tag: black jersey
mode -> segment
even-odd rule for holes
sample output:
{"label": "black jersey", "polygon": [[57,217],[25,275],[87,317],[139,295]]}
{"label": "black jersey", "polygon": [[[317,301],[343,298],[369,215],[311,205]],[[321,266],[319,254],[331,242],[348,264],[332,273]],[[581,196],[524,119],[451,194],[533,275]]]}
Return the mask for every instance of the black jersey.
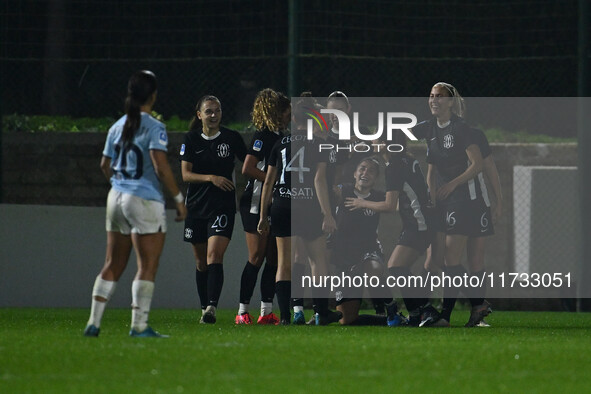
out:
{"label": "black jersey", "polygon": [[[419,123],[413,130],[417,138],[425,139],[427,144],[427,162],[437,167],[438,173],[441,177],[442,183],[448,183],[466,171],[470,164],[466,151],[469,145],[477,144],[476,137],[464,120],[456,116],[452,116],[451,121],[447,126],[442,128],[438,126],[435,119]],[[469,181],[458,186],[447,198],[443,203],[452,203],[473,200],[481,197],[481,189],[475,184],[478,177],[469,180]]]}
{"label": "black jersey", "polygon": [[393,155],[391,161],[387,164],[385,172],[386,186],[386,191],[397,191],[399,194],[399,211],[403,224],[404,229],[419,231],[424,231],[428,230],[428,221],[426,208],[428,204],[429,198],[427,186],[420,166],[418,161],[404,153]]}
{"label": "black jersey", "polygon": [[346,198],[360,198],[370,201],[380,202],[385,200],[385,193],[381,191],[371,190],[369,194],[365,196],[361,196],[354,188],[354,184],[344,184],[341,188],[341,200],[336,209],[336,216],[337,230],[331,237],[332,250],[344,250],[348,252],[352,250],[368,252],[376,250],[379,250],[377,231],[379,223],[379,213],[370,209],[360,209],[352,211],[343,205]]}
{"label": "black jersey", "polygon": [[470,130],[473,134],[473,137],[480,150],[483,159],[487,158],[492,152],[487,138],[483,131],[477,128],[470,128]]}
{"label": "black jersey", "polygon": [[[327,170],[327,182],[329,189],[335,184],[335,180],[340,181],[337,177],[345,173],[349,173],[349,167],[345,171],[345,166],[350,162],[352,166],[356,166],[361,160],[374,155],[373,149],[371,141],[366,141],[358,140],[354,135],[352,140],[340,140],[337,132],[330,130],[326,141],[320,140],[320,143],[332,144],[334,147],[330,152]],[[366,135],[370,134],[369,128],[363,126],[359,126],[360,133]],[[340,169],[341,173],[337,174]]]}
{"label": "black jersey", "polygon": [[269,159],[269,165],[276,167],[278,171],[278,179],[273,190],[273,204],[283,207],[292,208],[291,201],[298,202],[293,208],[320,206],[316,193],[314,183],[318,163],[329,161],[329,154],[325,151],[319,151],[318,139],[308,140],[305,131],[296,131],[281,138],[272,149]]}
{"label": "black jersey", "polygon": [[[276,142],[283,137],[283,132],[273,132],[266,129],[260,131],[256,131],[249,146],[247,154],[254,156],[259,160],[256,166],[259,170],[266,172],[271,151]],[[249,178],[243,194],[241,198],[241,206],[248,207],[249,212],[253,214],[259,214],[260,200],[263,182],[253,178]],[[243,208],[241,208],[241,212],[244,212]]]}
{"label": "black jersey", "polygon": [[[180,153],[180,160],[189,162],[193,164],[192,172],[202,174],[209,174],[222,176],[234,182],[234,174],[235,158],[244,161],[247,149],[241,136],[237,132],[222,127],[215,136],[209,137],[204,134],[201,129],[189,131],[185,136],[185,140]],[[236,213],[235,190],[226,192],[209,182],[190,183],[187,192],[186,203],[190,217],[205,219],[220,213]]]}
{"label": "black jersey", "polygon": [[[487,138],[483,131],[479,129],[475,128],[471,128],[470,130],[474,135],[475,140],[481,152],[482,158],[485,159],[493,153],[491,149]],[[480,191],[483,200],[486,207],[490,207],[491,205],[485,180],[484,179],[483,172],[480,172],[477,177],[477,181],[476,186]]]}

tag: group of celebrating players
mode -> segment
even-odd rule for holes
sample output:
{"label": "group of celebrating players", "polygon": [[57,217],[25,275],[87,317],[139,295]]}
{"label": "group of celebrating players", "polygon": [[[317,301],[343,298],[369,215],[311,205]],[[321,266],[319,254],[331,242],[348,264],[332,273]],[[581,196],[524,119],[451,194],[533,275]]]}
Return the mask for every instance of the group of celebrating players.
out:
{"label": "group of celebrating players", "polygon": [[[161,181],[175,199],[178,221],[185,220],[184,240],[191,244],[196,262],[196,285],[202,308],[201,323],[216,323],[216,311],[224,280],[223,260],[233,232],[236,210],[234,167],[237,159],[243,163],[242,172],[249,179],[239,203],[249,256],[242,273],[236,324],[254,324],[249,306],[261,267],[261,306],[257,324],[285,325],[294,324],[399,325],[447,327],[460,289],[444,287],[442,311],[432,306],[425,288],[400,287],[409,318],[402,315],[395,300],[371,295],[376,309],[376,315],[359,315],[362,293],[343,288],[329,294],[326,288],[312,288],[313,318],[306,322],[303,298],[292,298],[292,277],[298,287],[306,270],[316,279],[335,273],[410,276],[413,263],[427,251],[423,274],[442,269],[449,275],[464,275],[461,257],[466,249],[471,275],[484,271],[484,239],[493,233],[493,221],[501,214],[502,200],[498,176],[485,135],[479,130],[469,127],[463,119],[465,108],[463,99],[453,85],[441,82],[433,85],[428,102],[432,117],[411,129],[416,137],[426,140],[428,169],[426,181],[417,159],[406,151],[406,136],[400,131],[393,141],[405,148],[400,152],[365,152],[318,149],[323,142],[338,142],[338,117],[330,115],[330,128],[314,126],[314,138],[308,138],[309,113],[324,108],[308,93],[293,103],[283,94],[267,88],[256,94],[251,118],[256,131],[248,148],[238,133],[221,126],[222,108],[220,100],[210,95],[200,98],[180,152],[182,178],[188,185],[186,198],[179,191],[164,156],[168,141],[164,125],[149,115],[156,98],[156,78],[150,71],[137,71],[129,81],[125,115],[110,128],[100,166],[112,185],[107,202],[107,253],[104,267],[94,283],[91,313],[84,335],[98,337],[103,312],[127,263],[132,245],[136,251],[139,269],[132,287],[132,317],[130,336],[162,337],[147,324],[156,272],[166,229]],[[398,210],[404,227],[385,268],[378,232],[380,213]],[[492,311],[484,296],[485,288],[463,289],[472,306],[468,327],[488,325],[483,319]],[[352,109],[347,95],[337,90],[328,97],[326,107],[350,114]],[[384,167],[386,192],[374,189]],[[495,197],[494,202],[489,197],[483,174],[489,178]],[[275,294],[280,309],[279,318],[272,311]],[[329,297],[336,297],[336,311],[329,310]]]}

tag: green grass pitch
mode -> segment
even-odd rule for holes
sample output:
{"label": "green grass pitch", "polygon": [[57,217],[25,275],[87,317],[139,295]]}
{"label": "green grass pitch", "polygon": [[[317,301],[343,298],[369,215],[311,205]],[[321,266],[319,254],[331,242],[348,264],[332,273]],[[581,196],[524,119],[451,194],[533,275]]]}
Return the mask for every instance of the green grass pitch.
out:
{"label": "green grass pitch", "polygon": [[233,321],[235,311],[218,311],[217,325],[199,325],[197,311],[179,310],[152,310],[151,325],[162,333],[172,335],[168,339],[128,338],[130,310],[107,309],[98,339],[81,336],[89,311],[85,309],[28,309],[0,308],[0,393],[60,393],[103,392],[107,393],[280,392],[433,392],[437,393],[540,392],[587,392],[591,386],[591,314],[546,312],[495,312],[488,320],[492,328],[462,328],[469,315],[466,311],[453,312],[451,328],[366,327],[252,326],[234,326]]}

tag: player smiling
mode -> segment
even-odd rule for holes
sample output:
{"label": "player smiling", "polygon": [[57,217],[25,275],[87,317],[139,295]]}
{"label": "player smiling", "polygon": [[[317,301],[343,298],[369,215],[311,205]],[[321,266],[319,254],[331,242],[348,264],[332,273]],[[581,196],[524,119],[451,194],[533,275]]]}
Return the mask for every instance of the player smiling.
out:
{"label": "player smiling", "polygon": [[184,241],[191,243],[196,260],[196,278],[197,288],[201,302],[202,314],[201,323],[216,323],[216,310],[224,281],[223,268],[223,258],[231,238],[233,230],[236,210],[234,174],[235,158],[244,161],[246,154],[246,147],[241,137],[237,132],[220,126],[222,114],[221,103],[215,96],[205,95],[197,102],[195,116],[192,120],[180,152],[181,167],[183,180],[189,183],[186,200],[188,214],[185,224]]}

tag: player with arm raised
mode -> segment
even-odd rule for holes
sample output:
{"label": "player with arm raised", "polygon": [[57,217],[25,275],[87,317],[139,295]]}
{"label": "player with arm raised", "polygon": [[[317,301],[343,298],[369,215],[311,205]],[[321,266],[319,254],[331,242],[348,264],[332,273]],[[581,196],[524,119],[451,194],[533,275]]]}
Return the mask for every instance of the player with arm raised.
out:
{"label": "player with arm raised", "polygon": [[196,281],[202,312],[201,323],[216,323],[216,310],[224,281],[223,268],[223,258],[232,236],[236,210],[236,203],[234,173],[235,159],[244,161],[247,149],[241,136],[235,131],[220,126],[222,114],[221,103],[215,96],[205,95],[196,104],[196,114],[191,123],[180,152],[181,167],[183,180],[189,184],[186,201],[188,215],[185,221],[184,241],[191,243],[196,261]]}

